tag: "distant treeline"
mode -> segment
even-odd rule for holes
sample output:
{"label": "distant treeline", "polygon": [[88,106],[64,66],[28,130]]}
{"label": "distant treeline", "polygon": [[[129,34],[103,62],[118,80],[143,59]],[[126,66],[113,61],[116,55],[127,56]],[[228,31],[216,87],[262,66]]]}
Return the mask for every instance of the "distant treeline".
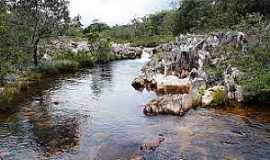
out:
{"label": "distant treeline", "polygon": [[[246,28],[257,24],[258,20],[264,21],[269,19],[270,15],[270,0],[193,0],[182,0],[173,7],[174,9],[161,11],[154,14],[151,14],[141,18],[136,18],[126,25],[116,25],[110,28],[107,24],[98,22],[97,20],[92,24],[84,29],[81,30],[83,34],[87,34],[92,31],[105,32],[108,37],[109,35],[113,41],[120,42],[136,42],[140,41],[144,42],[151,41],[163,41],[159,39],[171,39],[169,38],[184,33],[193,33],[210,32],[222,30],[240,30],[253,29],[251,28]],[[243,23],[248,26],[240,28]]]}

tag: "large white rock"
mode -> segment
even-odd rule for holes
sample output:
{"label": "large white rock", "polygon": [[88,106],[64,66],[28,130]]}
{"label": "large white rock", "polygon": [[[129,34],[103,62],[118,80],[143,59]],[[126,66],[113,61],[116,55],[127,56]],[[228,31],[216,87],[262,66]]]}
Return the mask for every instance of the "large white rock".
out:
{"label": "large white rock", "polygon": [[183,116],[188,110],[192,108],[192,95],[190,94],[181,94],[179,95],[165,95],[157,98],[151,101],[146,105],[144,109],[144,113],[148,115],[149,114],[171,114]]}
{"label": "large white rock", "polygon": [[167,76],[160,74],[158,74],[154,76],[154,80],[156,81],[157,85],[157,90],[164,90],[168,89],[171,90],[175,90],[175,92],[179,91],[180,92],[189,93],[189,92],[191,89],[191,81],[188,79],[190,78],[180,79],[176,76]]}

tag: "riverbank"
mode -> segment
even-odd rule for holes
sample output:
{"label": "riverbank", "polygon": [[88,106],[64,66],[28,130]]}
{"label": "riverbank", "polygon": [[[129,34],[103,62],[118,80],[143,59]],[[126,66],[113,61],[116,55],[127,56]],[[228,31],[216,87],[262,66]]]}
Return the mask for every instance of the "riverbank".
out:
{"label": "riverbank", "polygon": [[[14,75],[16,78],[7,82],[5,85],[0,88],[0,109],[4,112],[8,112],[13,110],[12,106],[22,100],[27,96],[27,92],[38,83],[45,79],[49,79],[51,77],[55,77],[67,74],[72,74],[79,71],[80,69],[85,68],[93,67],[97,64],[102,64],[109,63],[113,61],[132,59],[140,58],[142,54],[142,49],[137,47],[131,47],[126,44],[114,44],[109,52],[105,53],[90,53],[85,46],[85,42],[81,41],[77,42],[70,41],[63,43],[59,43],[63,45],[61,46],[54,45],[54,47],[47,48],[51,52],[45,51],[50,54],[44,54],[39,66],[35,67],[32,69],[28,69],[28,71],[24,71]],[[61,48],[66,48],[62,50]]]}

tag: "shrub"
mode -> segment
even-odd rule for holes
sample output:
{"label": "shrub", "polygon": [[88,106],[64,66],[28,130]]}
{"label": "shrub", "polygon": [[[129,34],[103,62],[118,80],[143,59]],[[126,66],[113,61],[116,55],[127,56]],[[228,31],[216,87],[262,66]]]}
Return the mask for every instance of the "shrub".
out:
{"label": "shrub", "polygon": [[270,95],[270,41],[269,34],[267,34],[262,36],[262,44],[256,47],[249,49],[246,55],[237,55],[240,57],[232,59],[231,58],[231,63],[245,73],[245,78],[240,80],[237,80],[237,83],[244,87],[245,95],[245,101],[249,103],[253,102],[256,103],[260,102],[265,103],[270,103],[266,96]]}
{"label": "shrub", "polygon": [[223,79],[223,72],[224,70],[223,65],[220,64],[216,65],[205,64],[203,67],[203,70],[207,73],[207,77],[210,82],[218,81]]}
{"label": "shrub", "polygon": [[214,89],[213,96],[213,101],[211,105],[214,106],[216,106],[224,104],[226,101],[226,95],[224,90],[216,89],[215,91]]}

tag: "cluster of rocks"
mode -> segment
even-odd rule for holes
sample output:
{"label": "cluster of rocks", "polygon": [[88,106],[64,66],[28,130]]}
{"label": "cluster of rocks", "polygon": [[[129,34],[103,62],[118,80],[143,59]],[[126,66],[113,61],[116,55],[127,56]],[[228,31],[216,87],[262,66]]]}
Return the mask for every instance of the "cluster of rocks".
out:
{"label": "cluster of rocks", "polygon": [[[58,37],[58,39],[47,42],[40,46],[40,50],[45,49],[43,57],[45,59],[50,59],[51,55],[56,52],[60,50],[68,50],[74,53],[90,52],[89,47],[87,40],[83,39],[75,39],[64,37]],[[121,59],[133,59],[140,58],[143,52],[143,49],[139,47],[131,47],[130,44],[120,44],[112,43],[112,47],[111,49],[113,54],[120,58]]]}
{"label": "cluster of rocks", "polygon": [[142,56],[143,50],[142,48],[138,47],[131,47],[130,44],[112,44],[112,52],[117,56],[122,58],[120,59],[133,59],[140,58]]}
{"label": "cluster of rocks", "polygon": [[145,88],[153,90],[162,95],[153,100],[145,106],[145,113],[150,114],[167,113],[181,115],[192,107],[204,105],[207,106],[222,104],[226,99],[237,102],[242,102],[244,99],[244,95],[243,88],[234,80],[243,78],[244,74],[239,70],[229,65],[225,65],[222,71],[223,75],[219,77],[212,77],[208,74],[205,66],[211,65],[218,68],[232,53],[230,49],[237,50],[238,54],[246,54],[248,47],[248,36],[241,32],[229,32],[227,33],[215,33],[208,35],[182,35],[176,38],[176,41],[161,45],[153,49],[153,55],[150,61],[143,67],[139,76],[134,79],[132,86],[136,89],[142,90]]}

